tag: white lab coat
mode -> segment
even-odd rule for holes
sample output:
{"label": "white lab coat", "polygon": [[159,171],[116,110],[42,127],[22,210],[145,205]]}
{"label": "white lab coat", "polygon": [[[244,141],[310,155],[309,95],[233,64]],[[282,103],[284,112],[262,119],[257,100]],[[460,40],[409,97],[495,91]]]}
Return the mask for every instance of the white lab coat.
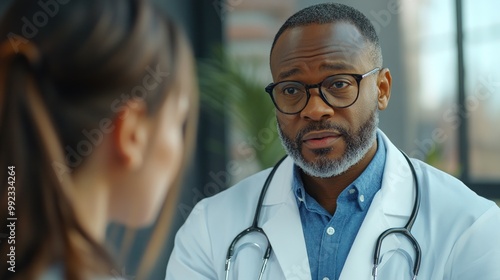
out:
{"label": "white lab coat", "polygon": [[[422,248],[422,262],[418,279],[433,280],[442,279],[465,280],[500,280],[500,209],[492,202],[478,196],[456,179],[417,160],[411,160],[416,168],[421,190],[421,206],[412,232]],[[224,279],[224,266],[227,249],[234,237],[244,229],[250,226],[261,189],[271,169],[267,169],[246,179],[225,191],[198,203],[176,236],[175,246],[167,267],[166,280],[205,279]],[[387,156],[381,189],[375,196],[350,251],[340,276],[342,280],[355,280],[371,279],[374,245],[378,236],[387,228],[405,226],[413,206],[415,190],[410,169],[404,157],[380,130],[387,149]],[[263,279],[279,280],[284,279],[311,279],[302,226],[296,201],[292,191],[292,173],[293,161],[288,157],[277,170],[264,201],[259,223],[266,233],[272,245],[273,250]],[[400,236],[390,235],[384,240],[382,252],[384,256],[379,270],[386,272],[384,276],[378,275],[381,280],[401,280],[400,272],[410,265],[397,257],[390,261],[393,252],[407,243]],[[241,267],[248,266],[258,270],[263,259],[258,257],[243,260]],[[242,272],[232,279],[248,279],[248,272]],[[384,268],[385,263],[391,264]]]}

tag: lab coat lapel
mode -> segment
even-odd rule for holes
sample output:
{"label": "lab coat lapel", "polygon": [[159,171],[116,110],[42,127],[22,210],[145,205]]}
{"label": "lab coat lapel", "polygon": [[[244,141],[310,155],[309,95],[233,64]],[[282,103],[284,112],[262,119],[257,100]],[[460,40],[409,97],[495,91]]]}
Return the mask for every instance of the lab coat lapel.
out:
{"label": "lab coat lapel", "polygon": [[[414,198],[414,184],[412,184],[412,176],[408,164],[400,152],[379,129],[387,149],[387,154],[381,190],[375,196],[352,246],[340,277],[341,280],[358,279],[372,279],[373,255],[377,238],[384,231],[393,227],[401,227],[405,225],[412,209]],[[398,248],[401,242],[397,235],[391,234],[384,239],[383,243],[385,248]],[[379,268],[383,268],[384,262],[383,262]],[[386,260],[391,256],[385,256]]]}
{"label": "lab coat lapel", "polygon": [[270,185],[267,196],[264,201],[264,207],[263,212],[267,213],[265,221],[262,227],[266,233],[270,241],[275,255],[284,274],[286,279],[293,280],[305,280],[310,279],[311,275],[307,255],[300,216],[295,198],[293,194],[292,187],[293,161],[288,157],[278,169]]}

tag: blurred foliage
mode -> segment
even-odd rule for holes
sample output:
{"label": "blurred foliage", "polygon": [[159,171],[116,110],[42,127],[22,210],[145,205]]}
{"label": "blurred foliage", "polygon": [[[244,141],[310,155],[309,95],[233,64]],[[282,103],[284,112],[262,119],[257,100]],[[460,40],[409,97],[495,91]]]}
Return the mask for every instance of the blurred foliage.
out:
{"label": "blurred foliage", "polygon": [[436,146],[432,148],[428,151],[427,152],[425,156],[424,161],[429,164],[436,167],[441,167],[442,163],[443,155],[443,149],[442,145],[438,144],[436,144]]}
{"label": "blurred foliage", "polygon": [[452,170],[451,171],[449,167],[447,168],[444,150],[444,145],[440,143],[435,143],[435,146],[428,151],[427,152],[424,159],[424,162],[428,163],[428,164],[446,172],[458,178],[460,177],[461,172],[462,168],[460,163],[458,166]]}
{"label": "blurred foliage", "polygon": [[[237,149],[246,144],[245,151],[250,147],[255,151],[255,158],[262,169],[273,165],[284,153],[276,128],[274,106],[269,96],[264,90],[264,86],[257,82],[255,62],[249,61],[240,61],[229,56],[225,50],[221,47],[214,49],[212,56],[198,62],[198,73],[200,88],[200,97],[202,105],[211,108],[214,113],[222,115],[226,120],[233,124],[231,127],[239,129],[244,139],[244,143],[236,143]],[[246,155],[247,159],[251,159],[254,155]]]}

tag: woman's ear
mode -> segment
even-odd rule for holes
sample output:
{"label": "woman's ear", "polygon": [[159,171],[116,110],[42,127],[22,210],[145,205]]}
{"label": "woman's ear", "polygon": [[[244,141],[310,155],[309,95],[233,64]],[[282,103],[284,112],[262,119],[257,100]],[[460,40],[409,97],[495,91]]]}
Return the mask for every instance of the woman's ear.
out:
{"label": "woman's ear", "polygon": [[147,147],[149,132],[149,125],[146,105],[140,101],[133,101],[129,101],[116,116],[114,120],[115,129],[113,132],[112,140],[115,152],[116,158],[119,164],[128,169],[137,169],[142,165]]}
{"label": "woman's ear", "polygon": [[378,76],[377,86],[378,88],[378,109],[380,110],[384,110],[387,108],[391,94],[392,78],[392,77],[388,68],[383,68],[380,72]]}

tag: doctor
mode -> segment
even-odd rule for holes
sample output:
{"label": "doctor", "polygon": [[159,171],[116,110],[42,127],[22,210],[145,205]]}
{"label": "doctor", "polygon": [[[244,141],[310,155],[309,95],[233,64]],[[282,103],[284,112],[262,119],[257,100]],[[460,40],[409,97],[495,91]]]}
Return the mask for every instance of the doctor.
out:
{"label": "doctor", "polygon": [[[411,233],[419,245],[415,246],[403,234],[390,234],[382,241],[377,271],[378,279],[413,279],[413,267],[418,260],[417,251],[422,251],[418,279],[482,279],[500,279],[500,209],[492,202],[478,196],[458,180],[415,159],[408,163],[404,156],[378,128],[378,112],[387,108],[391,92],[391,75],[389,69],[383,67],[381,51],[377,36],[369,20],[357,10],[341,4],[320,4],[302,10],[288,19],[277,33],[271,50],[270,63],[274,82],[266,88],[275,105],[280,138],[289,156],[276,169],[263,200],[257,221],[273,247],[261,279],[334,279],[353,280],[374,279],[373,263],[377,238],[388,229],[406,226],[415,204],[420,206]],[[258,279],[267,245],[265,235],[253,232],[236,242],[230,269],[226,276],[226,259],[228,248],[237,235],[252,224],[262,187],[271,170],[265,170],[250,177],[225,191],[198,204],[176,236],[175,247],[168,264],[166,279]],[[417,173],[412,177],[412,165]]]}

